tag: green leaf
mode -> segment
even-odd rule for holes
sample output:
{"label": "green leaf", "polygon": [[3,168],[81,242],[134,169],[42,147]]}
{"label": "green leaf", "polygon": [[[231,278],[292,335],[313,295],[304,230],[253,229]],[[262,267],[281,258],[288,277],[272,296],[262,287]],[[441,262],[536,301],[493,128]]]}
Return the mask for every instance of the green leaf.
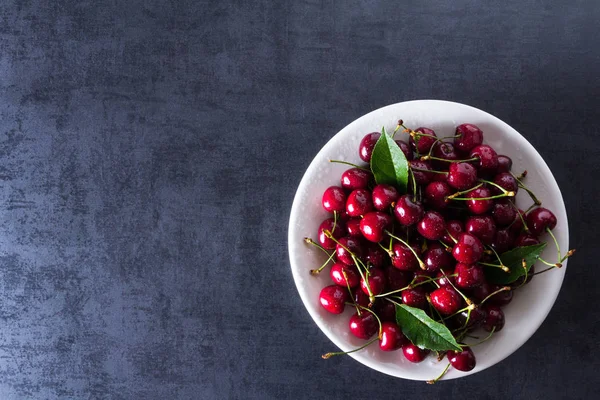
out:
{"label": "green leaf", "polygon": [[419,347],[435,351],[444,351],[449,350],[462,351],[462,349],[448,328],[444,325],[431,319],[423,310],[402,304],[396,304],[396,320],[406,337]]}
{"label": "green leaf", "polygon": [[525,259],[528,271],[538,258],[545,247],[547,243],[542,243],[535,245],[518,247],[500,255],[501,262],[510,269],[509,273],[505,272],[499,268],[484,266],[485,274],[488,281],[492,283],[503,285],[509,284],[515,281],[520,277],[525,275],[525,270],[522,266],[522,260]]}
{"label": "green leaf", "polygon": [[397,187],[403,193],[407,191],[408,175],[408,162],[403,152],[393,139],[385,133],[385,128],[382,128],[382,133],[373,150],[370,165],[377,184],[389,184]]}

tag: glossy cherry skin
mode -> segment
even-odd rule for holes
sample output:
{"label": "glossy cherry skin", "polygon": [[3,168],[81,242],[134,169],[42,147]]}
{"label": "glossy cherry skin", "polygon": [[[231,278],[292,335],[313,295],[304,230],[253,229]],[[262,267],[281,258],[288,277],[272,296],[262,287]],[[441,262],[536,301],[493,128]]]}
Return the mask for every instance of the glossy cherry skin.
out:
{"label": "glossy cherry skin", "polygon": [[[419,269],[419,264],[418,260],[412,250],[404,244],[396,242],[392,247],[392,265],[396,268],[405,271],[415,271]],[[420,249],[416,246],[412,249],[418,254],[420,253]]]}
{"label": "glossy cherry skin", "polygon": [[510,171],[512,167],[512,159],[509,157],[505,155],[498,155],[498,162],[497,173],[507,172],[511,172]]}
{"label": "glossy cherry skin", "polygon": [[362,169],[356,168],[351,168],[346,171],[342,174],[341,181],[341,187],[350,192],[357,189],[365,189],[367,188],[372,177],[371,173]]}
{"label": "glossy cherry skin", "polygon": [[432,272],[438,271],[443,268],[449,268],[454,265],[455,261],[450,253],[441,245],[438,243],[435,242],[428,244],[428,248],[423,255],[422,259],[426,266],[426,270]]}
{"label": "glossy cherry skin", "polygon": [[[505,290],[501,291],[493,296],[488,300],[489,304],[501,307],[508,305],[512,301],[513,297],[513,290]],[[492,292],[496,291],[502,288],[501,286],[493,285],[491,286]]]}
{"label": "glossy cherry skin", "polygon": [[477,146],[481,145],[483,141],[483,134],[481,130],[475,125],[469,123],[460,125],[456,128],[455,135],[459,137],[454,137],[454,145],[457,149],[463,153],[468,153]]}
{"label": "glossy cherry skin", "polygon": [[458,190],[465,190],[470,188],[474,186],[477,180],[477,170],[471,164],[464,162],[455,162],[450,165],[448,172],[447,183],[452,187]]}
{"label": "glossy cherry skin", "polygon": [[[454,146],[450,143],[438,143],[434,147],[432,153],[434,157],[442,159],[451,161],[458,160],[459,156],[455,150]],[[445,161],[433,160],[432,164],[435,169],[440,170],[447,170],[449,167],[449,163]]]}
{"label": "glossy cherry skin", "polygon": [[402,346],[402,350],[404,355],[407,360],[413,363],[420,363],[426,358],[430,351],[425,349],[421,349],[412,343],[409,343]]}
{"label": "glossy cherry skin", "polygon": [[412,225],[416,223],[422,219],[424,212],[424,208],[422,204],[418,201],[413,201],[412,196],[408,195],[403,195],[398,198],[396,205],[394,209],[394,214],[398,222],[403,225],[408,226]]}
{"label": "glossy cherry skin", "polygon": [[373,132],[364,136],[360,143],[359,148],[359,155],[362,160],[368,163],[370,162],[374,146],[380,137],[381,134],[378,132]]}
{"label": "glossy cherry skin", "polygon": [[350,252],[354,254],[357,258],[362,258],[364,247],[362,243],[356,238],[348,237],[344,237],[338,240],[339,243],[336,246],[336,254],[337,260],[345,264],[349,265],[353,265],[355,264]]}
{"label": "glossy cherry skin", "polygon": [[531,234],[535,236],[539,236],[547,230],[545,229],[554,229],[557,223],[557,219],[555,215],[549,210],[543,207],[539,207],[532,210],[528,213],[526,218],[526,222]]}
{"label": "glossy cherry skin", "polygon": [[447,357],[452,367],[460,371],[466,372],[474,369],[476,365],[476,360],[472,350],[468,347],[464,347],[462,352],[448,351]]}
{"label": "glossy cherry skin", "polygon": [[447,315],[453,314],[459,310],[462,302],[462,298],[452,287],[448,286],[444,286],[437,289],[430,293],[430,298],[432,306],[442,314]]}
{"label": "glossy cherry skin", "polygon": [[[510,173],[505,172],[495,175],[493,182],[503,188],[507,191],[517,193],[518,191],[518,185],[516,180]],[[495,194],[500,194],[501,190],[496,187],[492,187],[492,192]]]}
{"label": "glossy cherry skin", "polygon": [[485,199],[492,196],[491,192],[488,188],[484,187],[480,187],[467,193],[465,197],[472,199],[467,201],[466,202],[467,207],[472,214],[480,215],[487,213],[491,209],[494,204],[493,200]]}
{"label": "glossy cherry skin", "polygon": [[330,218],[323,221],[319,226],[317,235],[319,243],[322,247],[328,250],[332,250],[336,248],[336,242],[332,239],[327,236],[324,232],[329,231],[334,238],[338,240],[346,234],[346,229],[343,222],[339,221],[335,222],[334,218]]}
{"label": "glossy cherry skin", "polygon": [[418,286],[410,289],[406,289],[401,292],[402,302],[408,306],[423,309],[427,306],[427,300],[425,291],[423,288],[422,286]]}
{"label": "glossy cherry skin", "polygon": [[[421,186],[426,185],[433,180],[436,173],[432,172],[425,172],[428,171],[432,171],[433,169],[431,165],[428,161],[412,160],[414,161],[409,161],[409,165],[412,170],[416,183]],[[413,183],[411,179],[409,179],[409,183]]]}
{"label": "glossy cherry skin", "polygon": [[396,322],[395,305],[387,300],[382,299],[378,299],[375,303],[374,308],[373,308],[376,313],[382,322]]}
{"label": "glossy cherry skin", "polygon": [[387,268],[384,272],[386,276],[386,280],[388,289],[390,291],[398,290],[404,288],[411,282],[413,276],[412,272],[402,271],[399,269],[393,267],[391,268]]}
{"label": "glossy cherry skin", "polygon": [[501,229],[496,231],[496,233],[493,243],[492,241],[492,246],[497,253],[500,254],[505,252],[509,250],[514,246],[515,238],[509,229]]}
{"label": "glossy cherry skin", "polygon": [[412,150],[409,145],[405,141],[399,140],[395,140],[396,143],[400,148],[403,152],[407,160],[410,161],[414,159],[414,156]]}
{"label": "glossy cherry skin", "polygon": [[446,227],[444,217],[439,213],[435,211],[428,211],[424,213],[424,214],[422,219],[418,222],[417,227],[417,231],[425,238],[431,240],[436,240],[441,239],[446,232]]}
{"label": "glossy cherry skin", "polygon": [[458,235],[457,242],[453,248],[452,254],[457,261],[466,264],[473,264],[480,260],[483,255],[484,247],[480,240],[475,236],[469,233],[462,233]]}
{"label": "glossy cherry skin", "polygon": [[[363,278],[360,283],[362,289],[365,294],[369,295],[369,288],[373,296],[383,293],[385,289],[386,278],[382,270],[378,268],[371,268],[368,273],[368,277],[366,282]],[[366,283],[368,280],[368,288]]]}
{"label": "glossy cherry skin", "polygon": [[385,231],[391,228],[393,221],[393,217],[386,213],[376,211],[365,214],[360,223],[360,229],[364,237],[371,242],[377,243],[381,241],[386,235]]}
{"label": "glossy cherry skin", "polygon": [[363,307],[368,307],[369,303],[370,305],[370,300],[368,295],[364,293],[361,287],[360,286],[355,288],[354,288],[352,292],[352,296],[355,303]]}
{"label": "glossy cherry skin", "polygon": [[375,209],[382,211],[386,210],[394,203],[395,203],[400,195],[396,188],[390,185],[384,184],[379,184],[374,187],[372,193],[372,199]]}
{"label": "glossy cherry skin", "polygon": [[481,171],[496,172],[498,167],[498,155],[492,147],[488,145],[479,145],[472,149],[470,153],[470,158],[478,158],[478,161],[474,162],[475,166]]}
{"label": "glossy cherry skin", "polygon": [[461,263],[457,263],[455,267],[454,274],[456,274],[455,283],[457,287],[463,289],[467,289],[475,287],[481,285],[485,280],[484,273],[482,267],[476,264],[472,265],[469,265]]}
{"label": "glossy cherry skin", "polygon": [[349,236],[356,237],[362,237],[362,234],[360,230],[360,223],[361,219],[359,218],[349,218],[346,222],[346,229]]}
{"label": "glossy cherry skin", "polygon": [[500,307],[492,305],[484,305],[486,316],[485,320],[483,324],[483,329],[490,332],[494,329],[494,333],[500,331],[503,327],[505,323],[505,317],[503,312]]}
{"label": "glossy cherry skin", "polygon": [[372,313],[367,311],[363,311],[360,315],[356,314],[352,315],[349,321],[349,327],[352,334],[358,338],[366,340],[371,338],[372,336],[376,334],[379,328],[378,323],[376,317]]}
{"label": "glossy cherry skin", "polygon": [[510,225],[514,221],[516,216],[518,219],[517,211],[514,205],[510,200],[504,199],[498,199],[493,206],[491,213],[497,226],[502,227]]}
{"label": "glossy cherry skin", "polygon": [[368,243],[365,247],[364,255],[364,259],[373,266],[378,268],[382,267],[388,263],[389,263],[389,259],[388,255],[379,245],[372,243]]}
{"label": "glossy cherry skin", "polygon": [[441,240],[447,245],[452,246],[456,243],[451,238],[457,239],[458,235],[464,231],[464,226],[462,222],[458,220],[449,220],[446,224],[447,231],[444,235]]}
{"label": "glossy cherry skin", "polygon": [[488,215],[481,215],[479,216],[473,216],[468,218],[465,223],[465,231],[477,237],[483,244],[488,245],[492,245],[497,229],[493,218]]}
{"label": "glossy cherry skin", "polygon": [[351,266],[338,262],[333,264],[330,270],[330,277],[334,283],[345,288],[348,286],[351,288],[355,288],[360,284],[361,278],[356,266]]}
{"label": "glossy cherry skin", "polygon": [[332,213],[335,212],[341,213],[345,212],[347,197],[344,191],[341,187],[332,186],[325,190],[322,198],[322,202],[323,208],[327,211]]}
{"label": "glossy cherry skin", "polygon": [[[436,135],[434,130],[428,128],[420,127],[415,130],[416,134],[415,137],[411,136],[409,140],[409,144],[414,151],[420,154],[427,154],[432,146],[437,140]],[[424,134],[419,136],[419,133]]]}
{"label": "glossy cherry skin", "polygon": [[441,270],[436,274],[437,282],[441,287],[447,286],[452,287],[455,283],[456,278],[450,275],[453,275],[453,268],[447,268]]}
{"label": "glossy cherry skin", "polygon": [[435,181],[428,184],[425,189],[423,194],[424,196],[424,202],[429,206],[437,210],[441,210],[446,208],[449,202],[446,197],[452,194],[452,190],[449,185],[445,182]]}
{"label": "glossy cherry skin", "polygon": [[382,322],[382,328],[381,337],[379,341],[379,345],[381,350],[386,351],[392,351],[400,349],[401,347],[409,342],[398,325],[392,322]]}
{"label": "glossy cherry skin", "polygon": [[521,231],[523,229],[524,225],[523,221],[525,221],[526,216],[524,211],[520,209],[519,208],[516,214],[515,213],[515,218],[513,222],[511,222],[509,229],[512,234],[514,235],[518,235]]}
{"label": "glossy cherry skin", "polygon": [[337,285],[331,285],[323,288],[320,293],[319,297],[319,301],[322,307],[329,312],[335,314],[341,314],[344,310],[345,306],[345,302],[349,300],[348,290]]}
{"label": "glossy cherry skin", "polygon": [[346,204],[346,210],[347,214],[351,217],[357,217],[366,214],[374,209],[371,193],[365,189],[358,189],[351,192],[347,199]]}
{"label": "glossy cherry skin", "polygon": [[539,244],[540,242],[537,238],[527,233],[523,232],[516,239],[514,243],[515,247],[531,246],[534,245]]}
{"label": "glossy cherry skin", "polygon": [[458,328],[466,327],[470,329],[475,329],[481,326],[485,319],[486,315],[484,309],[480,307],[476,307],[475,309],[471,310],[470,317],[468,310],[457,314],[456,319]]}

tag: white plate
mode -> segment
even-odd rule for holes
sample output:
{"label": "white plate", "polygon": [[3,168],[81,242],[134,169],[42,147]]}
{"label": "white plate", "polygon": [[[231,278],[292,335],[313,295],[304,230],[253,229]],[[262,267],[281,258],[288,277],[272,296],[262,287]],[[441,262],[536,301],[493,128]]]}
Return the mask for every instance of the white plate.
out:
{"label": "white plate", "polygon": [[[560,190],[550,170],[542,158],[530,143],[514,129],[499,119],[481,110],[462,104],[436,100],[418,100],[394,104],[376,110],[356,120],[337,133],[318,153],[305,173],[297,190],[292,207],[288,234],[290,262],[296,286],[309,313],[320,328],[335,345],[344,351],[352,350],[365,342],[349,334],[348,321],[352,311],[348,306],[342,315],[331,315],[318,304],[318,296],[321,289],[331,283],[328,272],[317,277],[311,276],[309,270],[322,264],[325,255],[317,249],[304,243],[302,238],[309,236],[315,238],[319,224],[329,216],[321,206],[322,193],[328,186],[340,184],[340,175],[350,167],[339,164],[328,163],[329,158],[361,163],[358,153],[359,142],[366,133],[380,130],[383,125],[388,131],[393,131],[399,119],[403,119],[408,127],[416,128],[422,126],[434,129],[439,137],[453,135],[456,126],[462,123],[472,123],[481,128],[484,134],[484,143],[490,144],[498,153],[507,155],[513,159],[513,171],[520,173],[523,169],[528,171],[526,182],[547,208],[553,211],[558,220],[554,233],[565,252],[568,248],[568,224],[566,212]],[[503,329],[486,342],[473,349],[478,362],[474,370],[465,373],[451,369],[443,379],[459,378],[481,371],[501,361],[515,351],[529,339],[545,319],[554,304],[562,283],[566,269],[566,261],[563,268],[536,276],[530,284],[516,291],[512,302],[504,308],[506,323]],[[406,361],[401,351],[382,352],[375,343],[365,349],[349,355],[363,364],[376,370],[393,376],[415,380],[427,380],[436,377],[446,365],[446,361],[438,362],[431,356],[418,365]],[[532,202],[522,189],[517,195],[517,204],[525,210]],[[557,252],[550,241],[542,256],[548,260],[554,260]],[[320,354],[315,353],[314,357],[319,358]]]}

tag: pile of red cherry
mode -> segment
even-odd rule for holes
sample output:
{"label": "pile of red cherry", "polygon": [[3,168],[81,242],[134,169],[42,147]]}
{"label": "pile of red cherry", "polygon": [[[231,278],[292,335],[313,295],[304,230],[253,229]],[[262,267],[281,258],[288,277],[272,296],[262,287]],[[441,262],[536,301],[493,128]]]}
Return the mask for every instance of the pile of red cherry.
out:
{"label": "pile of red cherry", "polygon": [[[526,173],[516,176],[511,171],[512,161],[508,156],[498,155],[492,147],[483,143],[483,132],[473,124],[460,124],[450,142],[439,138],[433,130],[427,128],[409,129],[399,120],[398,129],[409,136],[409,141],[395,140],[408,162],[408,186],[403,194],[396,185],[376,184],[370,167],[357,165],[342,173],[340,185],[327,188],[322,197],[322,205],[332,216],[321,223],[317,233],[318,240],[304,239],[328,253],[327,263],[310,273],[317,274],[331,264],[329,272],[333,284],[322,289],[319,296],[320,305],[330,313],[341,314],[348,305],[357,310],[349,319],[349,332],[361,339],[378,341],[382,351],[402,350],[405,358],[414,363],[421,362],[431,351],[412,344],[396,321],[396,307],[401,304],[424,310],[429,317],[447,327],[459,343],[478,327],[492,333],[503,329],[505,318],[501,307],[511,302],[514,290],[528,283],[534,275],[533,267],[516,281],[506,286],[493,284],[486,279],[486,268],[504,268],[499,255],[517,247],[540,244],[540,236],[556,227],[557,219],[551,211],[543,207],[522,181]],[[437,352],[438,360],[447,355],[450,365],[461,371],[470,371],[476,366],[471,344],[462,344],[462,351]],[[368,164],[381,133],[374,132],[366,135],[359,144],[359,157]],[[514,197],[519,189],[527,190],[535,204],[526,212],[516,206]],[[547,265],[556,267],[574,251],[570,251],[563,259]],[[347,353],[328,353],[325,357]]]}

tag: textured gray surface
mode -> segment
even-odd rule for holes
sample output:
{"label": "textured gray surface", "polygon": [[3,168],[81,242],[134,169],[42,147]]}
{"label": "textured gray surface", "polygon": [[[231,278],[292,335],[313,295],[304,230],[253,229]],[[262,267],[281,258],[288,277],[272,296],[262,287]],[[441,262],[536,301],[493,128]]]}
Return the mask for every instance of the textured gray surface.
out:
{"label": "textured gray surface", "polygon": [[[599,326],[597,255],[598,186],[592,174],[598,174],[600,102],[599,2],[592,1],[447,2],[406,2],[347,1],[6,1],[0,5],[0,399],[115,399],[448,398],[465,394],[472,398],[585,399],[598,391],[596,350]],[[291,277],[286,250],[287,220],[295,188],[314,154],[338,130],[361,115],[386,104],[416,98],[441,98],[467,103],[491,112],[521,131],[543,154],[562,188],[571,222],[571,243],[581,250],[570,264],[559,299],[545,323],[526,345],[499,365],[473,377],[432,386],[382,376],[347,357],[322,361],[319,355],[334,348],[302,307]]]}

